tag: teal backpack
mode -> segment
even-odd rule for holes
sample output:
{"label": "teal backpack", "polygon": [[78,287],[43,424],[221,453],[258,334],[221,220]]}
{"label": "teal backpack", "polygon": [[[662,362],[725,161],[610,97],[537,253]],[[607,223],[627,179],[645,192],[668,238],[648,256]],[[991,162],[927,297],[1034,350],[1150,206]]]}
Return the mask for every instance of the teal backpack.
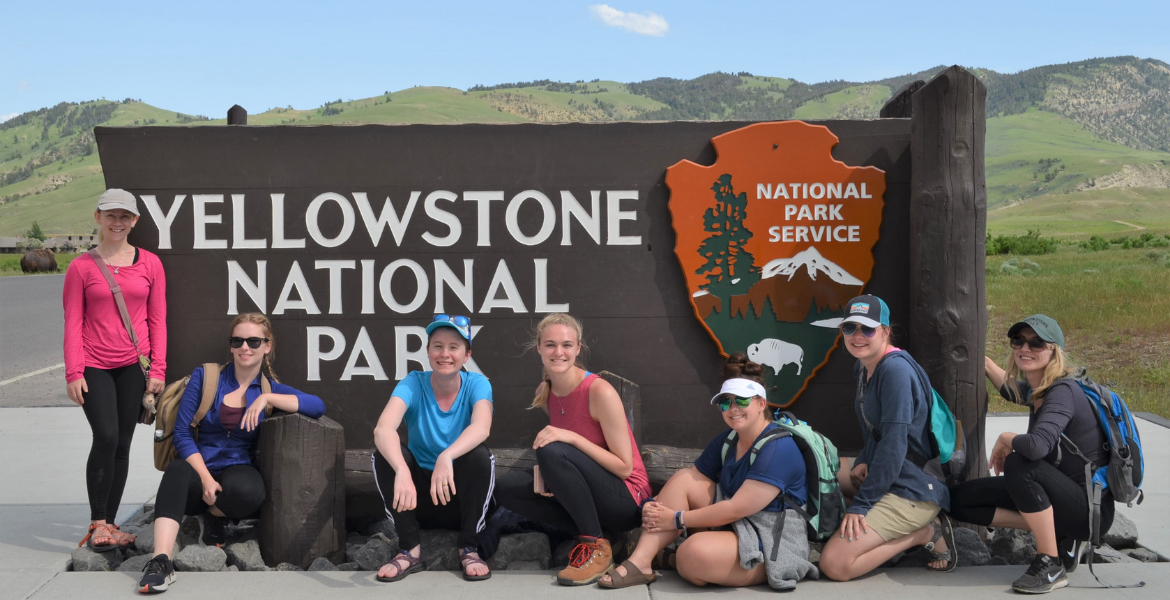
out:
{"label": "teal backpack", "polygon": [[[798,420],[791,412],[778,412],[773,423],[778,427],[759,439],[752,447],[749,458],[749,465],[753,464],[761,449],[772,440],[785,437],[792,437],[800,451],[805,463],[806,479],[808,494],[807,510],[785,494],[781,494],[781,498],[789,508],[797,512],[807,522],[807,536],[810,541],[825,541],[840,527],[846,509],[837,476],[840,466],[837,448],[828,438],[815,431],[806,422]],[[728,451],[736,443],[737,434],[733,429],[724,441],[720,462],[725,462]]]}

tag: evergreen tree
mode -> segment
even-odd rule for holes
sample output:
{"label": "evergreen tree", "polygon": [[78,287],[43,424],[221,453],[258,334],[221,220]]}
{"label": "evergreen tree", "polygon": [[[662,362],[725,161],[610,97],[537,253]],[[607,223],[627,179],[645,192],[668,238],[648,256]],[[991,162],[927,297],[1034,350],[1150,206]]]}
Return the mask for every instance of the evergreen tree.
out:
{"label": "evergreen tree", "polygon": [[761,268],[754,266],[754,256],[743,247],[753,235],[744,225],[747,201],[746,193],[735,194],[729,174],[723,174],[710,188],[715,192],[716,206],[706,210],[703,217],[704,230],[712,234],[699,245],[698,253],[707,260],[695,273],[706,275],[708,283],[701,287],[713,295],[723,300],[728,308],[730,296],[746,293],[760,278]]}
{"label": "evergreen tree", "polygon": [[26,236],[29,238],[36,239],[39,241],[43,242],[46,238],[38,222],[34,221],[30,229],[27,231]]}

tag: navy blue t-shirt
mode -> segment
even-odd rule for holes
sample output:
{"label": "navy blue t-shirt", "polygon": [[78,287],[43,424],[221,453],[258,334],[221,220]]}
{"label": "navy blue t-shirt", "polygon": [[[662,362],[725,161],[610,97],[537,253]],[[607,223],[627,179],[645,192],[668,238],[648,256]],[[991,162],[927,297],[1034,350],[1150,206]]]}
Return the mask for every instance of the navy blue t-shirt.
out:
{"label": "navy blue t-shirt", "polygon": [[[758,454],[755,461],[749,465],[750,451],[741,457],[736,457],[738,443],[733,443],[727,452],[725,460],[721,462],[720,457],[724,443],[731,430],[729,429],[714,438],[694,463],[699,472],[710,479],[717,482],[724,497],[731,498],[748,478],[772,485],[800,505],[807,502],[807,488],[805,466],[799,448],[791,437],[775,439],[765,444]],[[764,510],[774,512],[783,510],[787,507],[778,495]],[[778,426],[770,423],[756,439],[765,435]]]}

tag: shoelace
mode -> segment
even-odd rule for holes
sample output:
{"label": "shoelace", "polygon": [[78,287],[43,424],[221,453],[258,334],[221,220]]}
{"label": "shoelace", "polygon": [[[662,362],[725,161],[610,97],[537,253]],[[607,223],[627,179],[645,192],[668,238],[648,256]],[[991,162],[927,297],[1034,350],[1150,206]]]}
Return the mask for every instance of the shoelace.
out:
{"label": "shoelace", "polygon": [[578,568],[585,564],[592,556],[598,544],[594,543],[579,542],[570,553],[569,560],[570,567]]}
{"label": "shoelace", "polygon": [[159,574],[165,570],[165,565],[163,559],[155,557],[148,561],[148,562],[143,568],[143,572],[148,575]]}
{"label": "shoelace", "polygon": [[1042,556],[1037,556],[1031,564],[1025,574],[1030,575],[1039,576],[1050,566],[1048,561]]}

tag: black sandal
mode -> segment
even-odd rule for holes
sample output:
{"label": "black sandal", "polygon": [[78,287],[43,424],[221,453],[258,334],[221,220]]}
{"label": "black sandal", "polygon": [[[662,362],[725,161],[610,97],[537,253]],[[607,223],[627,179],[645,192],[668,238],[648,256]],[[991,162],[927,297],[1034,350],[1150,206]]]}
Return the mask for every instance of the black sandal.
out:
{"label": "black sandal", "polygon": [[[490,568],[486,562],[479,557],[477,549],[470,547],[464,547],[460,549],[460,557],[462,574],[465,581],[477,581],[489,579],[492,574]],[[488,573],[481,575],[470,575],[467,570],[469,566],[482,565],[488,569]]]}
{"label": "black sandal", "polygon": [[[953,525],[948,516],[941,511],[938,515],[939,522],[931,522],[934,532],[931,541],[924,545],[922,551],[926,554],[928,561],[926,569],[939,572],[950,572],[958,565],[958,556]],[[947,550],[939,552],[934,551],[936,544],[941,538],[947,545]],[[941,568],[932,567],[930,563],[946,560],[946,566]]]}
{"label": "black sandal", "polygon": [[[376,576],[377,581],[384,582],[396,582],[415,572],[426,570],[426,565],[422,558],[421,551],[419,557],[414,557],[407,550],[403,550],[387,564],[394,564],[397,570],[396,574],[390,577]],[[403,563],[399,561],[405,561],[405,569]]]}

